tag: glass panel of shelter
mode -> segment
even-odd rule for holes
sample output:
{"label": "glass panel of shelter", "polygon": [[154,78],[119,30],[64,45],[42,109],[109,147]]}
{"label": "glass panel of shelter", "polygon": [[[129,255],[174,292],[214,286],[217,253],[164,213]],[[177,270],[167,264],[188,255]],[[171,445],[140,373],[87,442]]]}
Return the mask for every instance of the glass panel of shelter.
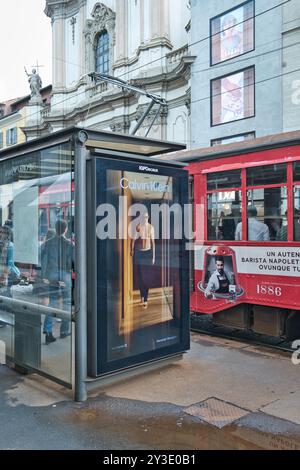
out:
{"label": "glass panel of shelter", "polygon": [[[288,213],[287,164],[271,164],[263,166],[258,166],[246,169],[247,195],[247,219],[248,231],[247,240],[264,242],[271,241],[288,241]],[[212,173],[207,176],[208,199],[207,204],[207,240],[216,241],[224,240],[231,241],[243,241],[241,216],[242,208],[242,192],[237,189],[241,186],[242,172],[238,170],[229,170],[231,171]],[[298,238],[298,210],[295,203],[295,242]],[[300,170],[299,161],[294,166],[294,179],[299,178]]]}
{"label": "glass panel of shelter", "polygon": [[74,253],[73,242],[67,238],[67,233],[73,233],[73,229],[67,226],[73,223],[72,217],[65,221],[63,208],[72,208],[72,200],[73,158],[70,144],[64,144],[23,156],[0,162],[0,327],[0,341],[4,341],[8,359],[19,367],[36,370],[65,384],[71,384],[72,370],[72,276]]}

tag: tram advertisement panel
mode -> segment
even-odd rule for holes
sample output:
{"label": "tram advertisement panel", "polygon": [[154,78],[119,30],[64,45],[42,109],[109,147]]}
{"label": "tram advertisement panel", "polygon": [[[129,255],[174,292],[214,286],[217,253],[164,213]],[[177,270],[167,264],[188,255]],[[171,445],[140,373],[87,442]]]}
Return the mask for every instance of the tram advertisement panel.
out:
{"label": "tram advertisement panel", "polygon": [[[189,347],[188,332],[188,286],[184,289],[188,276],[186,261],[188,254],[184,255],[185,247],[182,234],[178,234],[174,228],[183,224],[182,216],[173,209],[180,208],[187,195],[187,173],[182,170],[160,167],[156,165],[149,167],[141,164],[97,159],[96,166],[96,235],[97,279],[96,298],[98,347],[97,352],[97,375],[128,367],[185,350]],[[176,220],[177,214],[181,220]]]}
{"label": "tram advertisement panel", "polygon": [[250,302],[268,305],[272,304],[279,307],[300,309],[300,299],[296,288],[299,284],[300,272],[300,247],[226,246],[219,245],[207,247],[197,245],[195,249],[195,261],[196,291],[192,296],[192,302],[202,302],[201,311],[208,313],[214,313],[224,309],[224,307],[239,303]]}

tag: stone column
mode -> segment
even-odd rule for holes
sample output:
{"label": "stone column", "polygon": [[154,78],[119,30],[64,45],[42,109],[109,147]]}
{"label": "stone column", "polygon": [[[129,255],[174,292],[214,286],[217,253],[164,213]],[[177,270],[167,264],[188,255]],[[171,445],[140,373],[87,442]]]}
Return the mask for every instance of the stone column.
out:
{"label": "stone column", "polygon": [[144,26],[145,17],[144,19],[145,13],[145,0],[140,0],[140,43],[143,44],[145,43],[145,24]]}
{"label": "stone column", "polygon": [[80,34],[80,40],[79,38],[80,44],[80,75],[83,75],[85,72],[85,41],[83,33],[85,27],[86,15],[86,6],[84,3],[81,7],[79,14],[79,24],[78,26]]}
{"label": "stone column", "polygon": [[168,10],[169,4],[169,0],[151,0],[151,16],[150,20],[151,40],[159,38],[165,38],[169,39],[170,36],[169,31],[169,14]]}
{"label": "stone column", "polygon": [[128,4],[127,0],[116,0],[116,56],[115,54],[116,60],[116,65],[125,61],[127,57],[128,53]]}
{"label": "stone column", "polygon": [[61,17],[53,18],[52,27],[53,33],[52,40],[53,62],[53,89],[61,88],[65,87],[65,31],[65,19]]}

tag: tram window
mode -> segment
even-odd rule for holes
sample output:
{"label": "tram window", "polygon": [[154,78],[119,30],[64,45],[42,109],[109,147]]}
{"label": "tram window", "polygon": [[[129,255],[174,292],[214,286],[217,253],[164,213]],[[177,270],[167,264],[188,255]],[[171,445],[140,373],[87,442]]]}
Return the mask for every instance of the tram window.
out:
{"label": "tram window", "polygon": [[214,190],[230,188],[239,188],[241,185],[241,170],[232,170],[234,171],[220,172],[216,173],[208,174],[207,179],[207,187],[209,191]]}
{"label": "tram window", "polygon": [[300,161],[298,161],[294,163],[293,169],[294,171],[293,170],[293,175],[294,181],[300,181]]}
{"label": "tram window", "polygon": [[207,223],[208,231],[207,235],[209,240],[224,240],[233,241],[235,238],[235,233],[237,225],[241,222],[241,201],[242,199],[240,191],[229,191],[227,192],[219,192],[208,195],[208,219]]}
{"label": "tram window", "polygon": [[296,241],[300,241],[300,186],[296,186],[294,189],[294,240]]}
{"label": "tram window", "polygon": [[283,241],[287,240],[287,187],[280,187],[278,188],[266,188],[251,190],[248,191],[248,241]]}
{"label": "tram window", "polygon": [[247,169],[247,186],[263,186],[267,185],[276,184],[286,183],[287,179],[287,168],[286,164],[274,164],[272,165],[260,166]]}

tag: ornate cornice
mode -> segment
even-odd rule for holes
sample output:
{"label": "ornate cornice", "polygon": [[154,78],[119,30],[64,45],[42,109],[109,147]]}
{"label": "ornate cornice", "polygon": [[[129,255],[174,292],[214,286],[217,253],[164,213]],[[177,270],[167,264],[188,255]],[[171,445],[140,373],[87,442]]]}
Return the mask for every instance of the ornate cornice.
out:
{"label": "ornate cornice", "polygon": [[128,134],[129,132],[130,127],[131,123],[130,119],[128,115],[123,115],[121,118],[119,117],[115,119],[112,119],[111,124],[110,122],[109,126],[112,132],[120,133],[124,134]]}
{"label": "ornate cornice", "polygon": [[80,10],[81,6],[85,5],[87,0],[46,0],[46,4],[45,8],[44,13],[53,20],[57,18],[62,17],[66,18],[74,16]]}

